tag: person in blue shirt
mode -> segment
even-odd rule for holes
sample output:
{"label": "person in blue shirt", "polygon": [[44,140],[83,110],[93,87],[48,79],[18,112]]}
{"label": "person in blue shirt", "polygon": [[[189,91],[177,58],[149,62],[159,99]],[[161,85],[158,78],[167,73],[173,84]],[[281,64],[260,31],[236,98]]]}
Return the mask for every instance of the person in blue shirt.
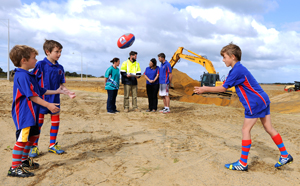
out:
{"label": "person in blue shirt", "polygon": [[245,109],[245,116],[244,123],[242,129],[242,150],[240,159],[236,162],[227,164],[225,164],[225,167],[231,170],[246,171],[248,170],[247,159],[248,161],[248,155],[252,144],[251,137],[251,130],[254,125],[259,118],[265,130],[271,137],[279,149],[281,155],[278,162],[275,165],[276,168],[280,167],[289,163],[293,162],[293,158],[287,151],[280,135],[274,128],[271,123],[270,110],[270,101],[268,96],[261,87],[246,67],[245,67],[240,63],[241,59],[242,52],[238,45],[232,43],[222,48],[220,53],[223,57],[223,61],[227,67],[232,67],[227,77],[225,82],[222,86],[212,87],[195,87],[194,92],[198,94],[209,92],[225,92],[227,88],[235,86],[236,92],[239,98]]}
{"label": "person in blue shirt", "polygon": [[[46,57],[42,60],[38,62],[32,72],[36,75],[39,81],[39,85],[44,88],[52,90],[61,87],[66,91],[71,99],[75,97],[75,93],[69,91],[64,85],[65,81],[65,74],[63,66],[58,63],[58,59],[60,58],[63,46],[59,42],[52,40],[45,40],[43,47]],[[65,152],[63,151],[57,143],[56,141],[60,123],[60,112],[52,112],[48,109],[44,107],[40,107],[39,124],[40,132],[44,122],[44,114],[51,114],[50,142],[49,146],[48,151],[57,154],[61,154]],[[60,95],[47,95],[42,97],[46,101],[53,103],[60,103]],[[31,150],[30,149],[29,157],[37,157],[39,154],[38,143],[39,137],[34,144]]]}
{"label": "person in blue shirt", "polygon": [[161,63],[160,69],[159,84],[159,96],[161,96],[163,100],[164,106],[164,107],[160,112],[165,114],[171,112],[170,109],[170,105],[169,90],[169,86],[172,80],[172,68],[169,62],[165,59],[165,55],[164,53],[160,53],[159,55],[158,53],[158,59]]}
{"label": "person in blue shirt", "polygon": [[144,73],[144,74],[146,81],[146,89],[148,97],[148,103],[149,105],[147,110],[145,111],[148,112],[156,112],[157,108],[158,100],[157,96],[159,88],[159,84],[158,80],[159,76],[159,67],[157,66],[157,62],[155,58],[152,58],[149,63],[149,67],[147,67]]}
{"label": "person in blue shirt", "polygon": [[107,113],[112,114],[119,112],[116,108],[116,98],[118,93],[120,76],[120,71],[118,67],[120,63],[120,62],[119,58],[114,58],[110,61],[112,64],[112,66],[111,66],[106,70],[105,75],[105,88],[107,91],[108,96],[107,101]]}
{"label": "person in blue shirt", "polygon": [[8,172],[8,176],[17,177],[29,177],[35,175],[24,168],[34,169],[39,168],[39,164],[33,162],[32,158],[28,159],[28,154],[31,147],[40,134],[38,126],[38,119],[40,105],[45,107],[54,112],[59,112],[60,109],[58,104],[48,102],[41,99],[41,95],[48,95],[65,93],[60,86],[57,90],[47,90],[39,86],[38,82],[35,75],[29,72],[29,70],[34,68],[37,61],[35,57],[39,54],[35,49],[25,45],[16,45],[11,50],[9,54],[11,60],[16,67],[15,72],[13,90],[12,116],[16,129],[16,141],[12,153],[12,165]]}

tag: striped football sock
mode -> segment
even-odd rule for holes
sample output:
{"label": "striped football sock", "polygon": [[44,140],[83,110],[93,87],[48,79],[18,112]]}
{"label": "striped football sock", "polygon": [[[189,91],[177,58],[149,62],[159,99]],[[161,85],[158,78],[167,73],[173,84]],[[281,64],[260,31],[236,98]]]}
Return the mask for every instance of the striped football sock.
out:
{"label": "striped football sock", "polygon": [[22,157],[23,151],[25,147],[27,142],[16,142],[14,148],[13,147],[12,158],[12,167],[13,169],[17,167],[22,164]]}
{"label": "striped football sock", "polygon": [[[39,128],[39,132],[41,133],[41,128],[44,122],[44,114],[39,114],[39,120],[38,124]],[[38,137],[33,144],[33,146],[38,146],[39,136]]]}
{"label": "striped football sock", "polygon": [[242,148],[241,157],[239,161],[243,166],[247,166],[247,161],[249,152],[251,147],[251,143],[252,143],[251,139],[249,140],[242,140]]}
{"label": "striped football sock", "polygon": [[26,144],[26,145],[23,151],[22,158],[22,162],[28,159],[28,155],[30,151],[30,147],[31,148],[33,144],[39,136],[40,135],[34,135],[36,136],[31,136]]}
{"label": "striped football sock", "polygon": [[58,131],[59,129],[59,124],[60,122],[59,115],[51,115],[51,122],[50,137],[50,147],[54,145],[55,145]]}
{"label": "striped football sock", "polygon": [[281,155],[282,158],[287,158],[288,156],[288,152],[286,150],[285,146],[281,137],[279,133],[278,134],[272,137],[272,138],[274,142],[277,146],[279,148]]}

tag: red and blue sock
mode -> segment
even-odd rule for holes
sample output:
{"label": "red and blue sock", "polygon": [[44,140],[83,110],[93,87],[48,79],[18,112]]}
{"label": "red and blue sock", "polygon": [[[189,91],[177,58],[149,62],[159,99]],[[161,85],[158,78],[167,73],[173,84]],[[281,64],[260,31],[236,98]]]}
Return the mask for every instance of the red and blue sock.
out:
{"label": "red and blue sock", "polygon": [[239,161],[243,166],[247,166],[248,155],[251,147],[251,143],[252,143],[251,139],[249,140],[242,140],[242,148],[241,157]]}
{"label": "red and blue sock", "polygon": [[[44,114],[39,114],[39,124],[38,122],[39,129],[40,134],[41,132],[41,128],[44,122]],[[38,146],[39,136],[38,137],[33,144],[33,146]]]}
{"label": "red and blue sock", "polygon": [[60,120],[59,115],[51,115],[51,122],[50,137],[50,147],[54,145],[55,145],[57,136],[58,133]]}
{"label": "red and blue sock", "polygon": [[288,156],[288,152],[286,150],[285,146],[281,137],[279,133],[278,134],[272,137],[272,138],[274,142],[277,146],[279,148],[281,155],[282,158],[287,158]]}
{"label": "red and blue sock", "polygon": [[22,156],[22,162],[28,159],[28,155],[30,151],[30,147],[31,148],[33,144],[39,136],[40,135],[34,135],[36,136],[31,136],[28,141],[27,143],[26,141],[26,146],[24,148]]}
{"label": "red and blue sock", "polygon": [[14,169],[21,165],[22,163],[22,159],[23,151],[25,147],[27,142],[16,142],[12,152],[12,168]]}

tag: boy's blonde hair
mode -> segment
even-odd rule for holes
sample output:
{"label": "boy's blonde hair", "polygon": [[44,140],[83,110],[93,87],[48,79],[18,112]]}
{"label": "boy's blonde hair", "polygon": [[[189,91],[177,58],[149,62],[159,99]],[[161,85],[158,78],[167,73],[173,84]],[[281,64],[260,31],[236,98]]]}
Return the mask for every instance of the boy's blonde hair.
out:
{"label": "boy's blonde hair", "polygon": [[43,49],[46,55],[48,54],[46,54],[46,50],[47,50],[51,53],[54,48],[57,47],[59,50],[63,48],[63,46],[58,42],[53,40],[49,40],[45,39],[45,42],[43,46]]}
{"label": "boy's blonde hair", "polygon": [[242,52],[239,46],[236,45],[231,42],[232,43],[227,44],[229,45],[224,46],[220,52],[221,56],[225,57],[224,56],[225,52],[228,56],[234,55],[236,57],[237,61],[241,61],[241,58]]}
{"label": "boy's blonde hair", "polygon": [[9,56],[11,60],[16,67],[21,67],[21,61],[24,57],[27,60],[29,60],[32,52],[33,53],[36,55],[38,55],[38,51],[35,49],[26,45],[15,45],[11,50],[9,54]]}

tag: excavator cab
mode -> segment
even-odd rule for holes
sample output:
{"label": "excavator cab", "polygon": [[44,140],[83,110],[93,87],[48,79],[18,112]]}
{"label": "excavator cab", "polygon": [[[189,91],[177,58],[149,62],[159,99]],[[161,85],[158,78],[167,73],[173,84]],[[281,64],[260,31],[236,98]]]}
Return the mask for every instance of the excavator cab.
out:
{"label": "excavator cab", "polygon": [[201,86],[207,86],[214,87],[216,86],[216,82],[219,81],[220,81],[220,79],[219,74],[215,74],[207,73],[203,72],[205,73],[201,76],[200,75],[201,82]]}
{"label": "excavator cab", "polygon": [[295,83],[295,89],[294,87],[295,91],[296,91],[300,90],[300,82],[298,81],[294,81]]}

